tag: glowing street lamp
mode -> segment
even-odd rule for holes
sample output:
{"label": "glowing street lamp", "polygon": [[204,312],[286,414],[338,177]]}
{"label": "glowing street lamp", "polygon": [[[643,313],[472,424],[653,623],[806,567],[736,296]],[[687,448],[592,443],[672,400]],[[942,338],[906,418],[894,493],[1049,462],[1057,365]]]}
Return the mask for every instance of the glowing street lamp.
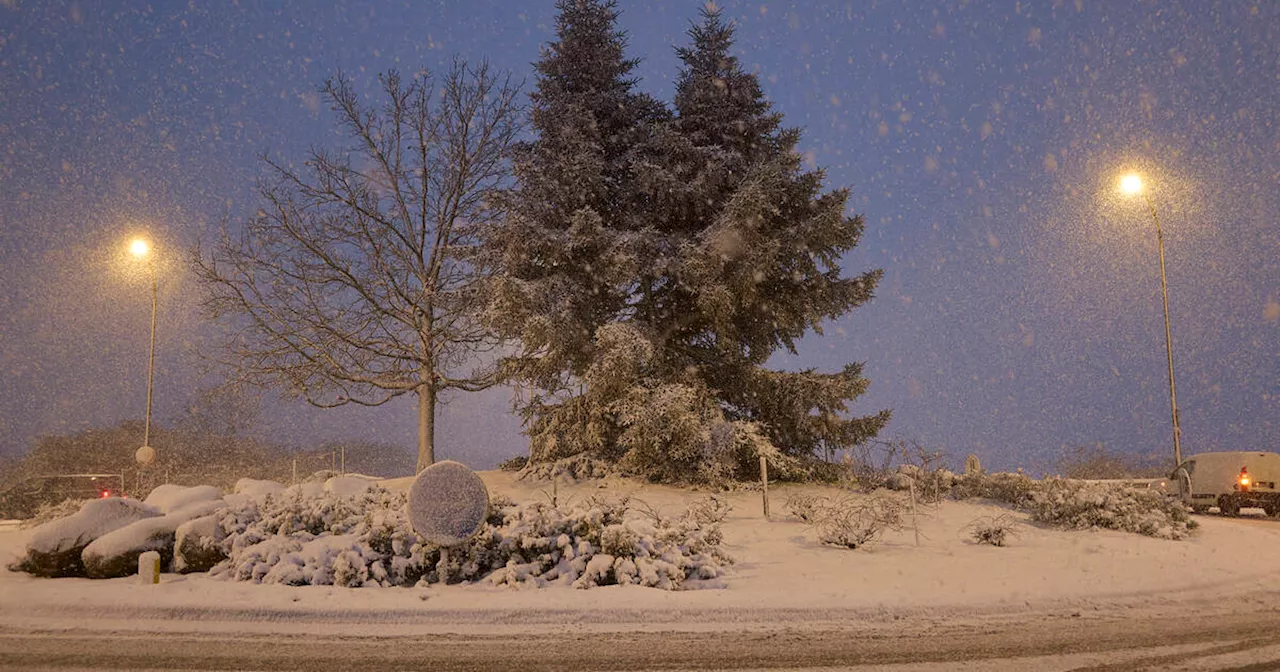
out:
{"label": "glowing street lamp", "polygon": [[152,462],[155,457],[155,450],[150,446],[149,438],[152,410],[154,372],[155,339],[157,319],[158,295],[158,276],[155,265],[154,257],[151,253],[151,245],[147,240],[141,238],[133,240],[128,248],[136,259],[147,260],[152,282],[152,309],[147,389],[147,396],[143,446],[137,451],[135,456],[137,461],[144,466]]}
{"label": "glowing street lamp", "polygon": [[1119,187],[1122,193],[1128,196],[1134,196],[1142,193],[1144,186],[1140,175],[1130,173],[1120,178]]}
{"label": "glowing street lamp", "polygon": [[1182,463],[1180,444],[1180,424],[1176,398],[1176,387],[1175,382],[1166,274],[1166,269],[1162,229],[1153,202],[1147,193],[1141,176],[1134,172],[1121,177],[1119,181],[1119,190],[1123,195],[1132,197],[1141,195],[1147,205],[1156,228],[1159,255],[1166,342],[1166,349],[1170,394],[1175,468]]}

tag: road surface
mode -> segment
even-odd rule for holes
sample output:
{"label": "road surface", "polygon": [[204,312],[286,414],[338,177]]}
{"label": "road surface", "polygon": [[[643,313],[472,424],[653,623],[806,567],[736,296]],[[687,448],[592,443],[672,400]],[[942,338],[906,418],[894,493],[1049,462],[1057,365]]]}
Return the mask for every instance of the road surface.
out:
{"label": "road surface", "polygon": [[[485,670],[518,669],[528,671],[830,668],[873,670],[1141,670],[1280,670],[1280,609],[1252,610],[1248,613],[1222,613],[1206,619],[1165,614],[1138,618],[1067,614],[953,623],[923,619],[831,625],[777,623],[764,629],[643,631],[538,631],[497,634],[400,634],[389,636],[263,632],[200,632],[198,623],[185,632],[151,633],[136,623],[116,632],[104,625],[43,630],[11,624],[0,626],[0,670],[362,670]],[[233,627],[254,628],[255,624],[240,623]]]}

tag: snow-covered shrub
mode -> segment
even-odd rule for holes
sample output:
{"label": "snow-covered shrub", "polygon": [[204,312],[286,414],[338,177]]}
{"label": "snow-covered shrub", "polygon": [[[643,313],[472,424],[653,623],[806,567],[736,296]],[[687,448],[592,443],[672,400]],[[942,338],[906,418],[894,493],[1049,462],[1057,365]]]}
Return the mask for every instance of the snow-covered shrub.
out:
{"label": "snow-covered shrub", "polygon": [[1067,479],[1034,480],[1020,473],[1000,473],[996,474],[973,474],[959,477],[951,493],[954,498],[980,497],[1011,504],[1014,508],[1029,512],[1034,520],[1072,529],[1107,528],[1169,539],[1181,539],[1198,526],[1180,503],[1169,500],[1158,490],[1134,488],[1123,484],[1090,482]]}
{"label": "snow-covered shrub", "polygon": [[819,540],[824,543],[853,548],[864,547],[876,543],[886,530],[902,530],[904,505],[900,499],[882,495],[874,495],[861,502],[855,502],[848,500],[830,510],[829,514],[817,523]]}
{"label": "snow-covered shrub", "polygon": [[632,509],[628,500],[612,500],[596,497],[560,509],[541,502],[527,503],[505,509],[503,523],[477,536],[472,545],[475,566],[482,569],[486,564],[494,570],[485,580],[493,585],[538,586],[561,584],[582,588],[613,584],[646,586],[672,590],[690,587],[698,582],[721,577],[732,560],[720,547],[723,538],[718,522],[711,522],[724,508],[723,501],[696,503],[681,516],[669,518]]}
{"label": "snow-covered shrub", "polygon": [[903,464],[898,467],[897,471],[889,475],[885,480],[885,487],[893,490],[902,491],[910,490],[913,485],[917,497],[920,501],[928,503],[936,503],[942,500],[954,487],[959,477],[946,468],[928,469],[915,464]]}
{"label": "snow-covered shrub", "polygon": [[853,549],[868,546],[879,540],[886,530],[901,530],[905,505],[901,498],[881,492],[870,496],[845,497],[840,499],[810,495],[796,495],[788,500],[788,507],[792,514],[816,529],[820,542]]}
{"label": "snow-covered shrub", "polygon": [[327,493],[305,496],[298,491],[259,503],[245,500],[218,513],[217,525],[224,535],[219,543],[228,557],[212,569],[212,574],[228,579],[294,585],[312,584],[406,586],[436,583],[485,580],[493,585],[538,586],[561,584],[584,588],[617,583],[677,589],[720,577],[731,560],[721,549],[720,523],[728,508],[719,498],[696,503],[680,517],[645,516],[625,499],[592,497],[571,506],[557,507],[538,501],[517,505],[504,497],[492,497],[489,518],[473,538],[448,552],[447,567],[441,565],[441,549],[426,542],[412,530],[405,513],[405,496],[377,488],[352,501]]}
{"label": "snow-covered shrub", "polygon": [[502,461],[497,466],[500,471],[518,472],[524,469],[528,464],[528,457],[523,455],[517,455]]}
{"label": "snow-covered shrub", "polygon": [[695,501],[690,504],[687,515],[691,516],[694,520],[703,525],[719,524],[726,520],[731,509],[731,505],[723,498],[713,494]]}
{"label": "snow-covered shrub", "polygon": [[713,441],[712,425],[718,412],[696,388],[681,384],[664,384],[651,388],[640,385],[633,387],[624,399],[614,405],[623,430],[617,442],[626,451],[621,464],[626,471],[662,482],[721,482],[731,475],[733,468],[730,442],[725,440]]}
{"label": "snow-covered shrub", "polygon": [[58,519],[65,518],[78,512],[87,500],[81,499],[67,499],[57,503],[50,503],[42,504],[31,518],[23,521],[20,525],[20,529],[30,529]]}
{"label": "snow-covered shrub", "polygon": [[226,558],[220,543],[224,532],[218,525],[218,518],[215,513],[188,521],[178,526],[175,532],[172,570],[179,573],[206,572]]}
{"label": "snow-covered shrub", "polygon": [[818,520],[832,504],[831,499],[824,496],[800,493],[796,493],[789,496],[786,503],[786,507],[791,514],[803,522],[812,524],[817,522]]}
{"label": "snow-covered shrub", "polygon": [[587,462],[591,474],[603,476],[615,471],[657,482],[721,485],[758,478],[760,457],[767,459],[772,477],[793,480],[796,474],[802,475],[797,458],[781,454],[758,424],[726,417],[716,393],[696,376],[674,379],[662,373],[653,343],[634,325],[618,322],[599,326],[594,335],[594,358],[582,377],[582,393],[552,402],[549,398],[534,396],[525,412],[534,419],[530,429],[531,455],[525,474],[558,476],[566,459],[598,460],[609,466],[601,469]]}
{"label": "snow-covered shrub", "polygon": [[956,476],[951,491],[951,496],[956,499],[979,498],[989,499],[1010,504],[1017,508],[1024,508],[1030,503],[1032,494],[1039,488],[1038,482],[1021,473],[977,473]]}
{"label": "snow-covered shrub", "polygon": [[1003,547],[1009,538],[1017,536],[1018,532],[1014,519],[1006,514],[996,516],[989,516],[978,518],[967,525],[966,529],[975,543]]}
{"label": "snow-covered shrub", "polygon": [[550,462],[539,462],[529,463],[520,473],[520,479],[556,480],[561,479],[571,482],[604,478],[618,474],[619,470],[615,465],[586,453],[582,453]]}
{"label": "snow-covered shrub", "polygon": [[1121,484],[1094,483],[1065,479],[1047,479],[1031,494],[1028,508],[1034,520],[1075,529],[1103,528],[1133,532],[1149,536],[1168,539],[1181,539],[1198,526],[1181,503],[1169,500],[1159,491],[1129,487]]}
{"label": "snow-covered shrub", "polygon": [[728,420],[705,388],[681,384],[667,384],[653,387],[636,385],[613,408],[623,428],[617,444],[626,450],[619,463],[625,473],[658,482],[683,483],[722,486],[737,481],[759,479],[759,458],[765,458],[772,480],[803,480],[808,476],[796,458],[783,454],[767,438],[756,422]]}

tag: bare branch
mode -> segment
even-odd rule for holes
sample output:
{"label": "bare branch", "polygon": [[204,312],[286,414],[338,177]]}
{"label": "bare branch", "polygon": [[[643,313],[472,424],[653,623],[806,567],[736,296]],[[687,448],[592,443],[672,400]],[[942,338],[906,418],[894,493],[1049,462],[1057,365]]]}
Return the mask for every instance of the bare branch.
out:
{"label": "bare branch", "polygon": [[521,127],[518,85],[492,72],[487,63],[472,67],[458,59],[439,80],[425,71],[408,78],[392,71],[380,78],[382,103],[372,106],[360,95],[351,79],[340,72],[319,87],[350,146],[313,149],[301,165],[263,157],[269,176],[259,184],[260,210],[235,226],[225,225],[212,243],[193,252],[196,270],[206,292],[204,307],[211,317],[231,327],[231,335],[216,359],[233,370],[237,379],[273,386],[318,406],[378,405],[409,392],[482,389],[499,382],[493,371],[457,371],[497,344],[480,322],[482,265],[476,262],[480,229],[495,219],[492,194],[510,179],[509,155]]}

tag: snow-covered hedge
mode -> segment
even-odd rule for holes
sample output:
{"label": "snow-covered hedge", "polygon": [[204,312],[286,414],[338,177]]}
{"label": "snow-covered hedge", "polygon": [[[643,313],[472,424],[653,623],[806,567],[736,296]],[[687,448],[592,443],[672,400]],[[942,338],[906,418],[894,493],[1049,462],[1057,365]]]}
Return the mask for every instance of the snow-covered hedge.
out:
{"label": "snow-covered hedge", "polygon": [[951,491],[952,496],[958,498],[979,497],[1004,502],[1031,514],[1033,520],[1071,529],[1106,528],[1169,539],[1181,539],[1198,526],[1181,503],[1169,499],[1160,491],[1130,487],[1124,484],[1091,482],[1069,479],[1034,480],[1022,474],[999,473],[960,476]]}
{"label": "snow-covered hedge", "polygon": [[1190,518],[1183,504],[1169,500],[1159,491],[1124,486],[1065,479],[1048,479],[1041,482],[1031,496],[1028,508],[1034,520],[1076,529],[1104,528],[1133,532],[1149,536],[1170,539],[1183,539],[1199,524]]}
{"label": "snow-covered hedge", "polygon": [[1004,473],[989,474],[985,473],[968,474],[957,477],[950,491],[951,496],[957,499],[976,498],[990,499],[1010,504],[1017,508],[1025,508],[1030,502],[1032,494],[1039,488],[1040,483],[1021,473]]}
{"label": "snow-covered hedge", "polygon": [[441,566],[441,549],[425,542],[412,530],[405,513],[405,495],[375,487],[356,497],[340,497],[330,493],[309,494],[297,489],[259,502],[245,501],[223,510],[216,519],[223,535],[220,543],[227,559],[213,567],[211,574],[229,579],[293,585],[404,586],[483,580],[495,585],[528,586],[567,585],[582,588],[613,584],[632,584],[672,590],[698,586],[722,576],[731,559],[721,550],[720,521],[728,507],[719,500],[711,499],[672,519],[635,509],[627,500],[592,499],[559,508],[540,501],[517,504],[500,497],[491,502],[490,518],[470,541],[447,552],[447,566]]}

